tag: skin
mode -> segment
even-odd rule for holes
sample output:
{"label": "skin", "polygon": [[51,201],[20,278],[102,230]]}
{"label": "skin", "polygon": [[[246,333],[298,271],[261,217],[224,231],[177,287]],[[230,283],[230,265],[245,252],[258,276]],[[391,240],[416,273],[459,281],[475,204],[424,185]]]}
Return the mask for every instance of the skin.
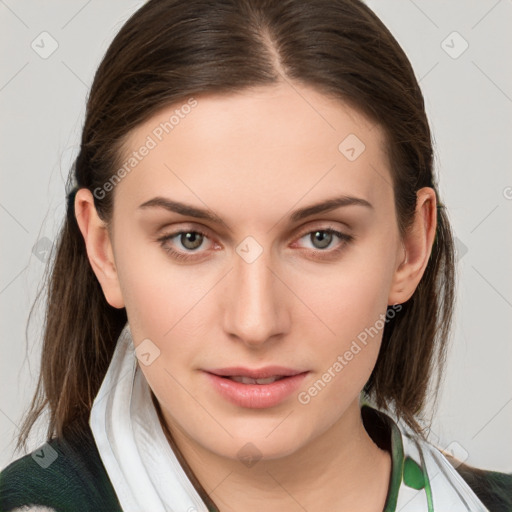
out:
{"label": "skin", "polygon": [[[240,365],[255,369],[274,364],[311,371],[299,391],[305,391],[327,371],[363,329],[373,326],[388,306],[409,300],[425,271],[434,238],[436,222],[435,191],[428,187],[418,191],[415,221],[404,239],[399,238],[391,176],[382,129],[344,104],[303,85],[281,84],[236,94],[199,96],[197,106],[115,187],[113,220],[110,228],[97,216],[91,192],[83,188],[76,194],[75,213],[87,247],[88,258],[110,305],[126,309],[135,345],[148,338],[162,351],[150,366],[139,365],[162,408],[165,420],[189,465],[222,512],[260,510],[263,499],[266,511],[383,510],[391,471],[391,454],[379,448],[365,430],[360,414],[359,395],[377,360],[382,330],[306,405],[299,403],[296,392],[275,407],[253,410],[229,403],[212,388],[201,370]],[[286,220],[293,210],[342,194],[364,199],[373,207],[350,205],[293,223]],[[157,195],[209,209],[223,219],[222,224],[172,213],[162,208],[138,208]],[[165,245],[193,257],[188,262],[174,260],[156,238],[181,230],[202,230],[208,235],[194,252],[192,243],[177,235]],[[142,146],[147,136],[180,105],[169,106],[132,132],[125,146],[126,154]],[[350,162],[337,148],[348,134],[355,134],[367,146],[357,159]],[[235,250],[248,235],[262,247],[262,254],[249,264]],[[263,457],[251,468],[242,463],[236,453],[250,441]],[[313,233],[328,226],[355,237],[347,244],[334,235],[322,245]]]}

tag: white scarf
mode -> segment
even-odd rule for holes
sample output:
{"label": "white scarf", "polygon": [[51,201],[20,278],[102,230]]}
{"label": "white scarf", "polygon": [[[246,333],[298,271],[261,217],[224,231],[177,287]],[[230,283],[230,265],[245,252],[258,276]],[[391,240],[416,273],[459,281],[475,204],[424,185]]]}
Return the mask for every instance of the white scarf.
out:
{"label": "white scarf", "polygon": [[[164,433],[152,400],[149,386],[138,364],[128,322],[120,334],[109,368],[92,406],[89,423],[101,458],[124,512],[209,512],[207,508],[180,464]],[[419,465],[424,467],[430,486],[428,497],[425,489],[417,490],[401,484],[396,509],[401,512],[420,512],[449,510],[453,512],[489,512],[438,449],[417,437],[403,422],[398,422],[400,441],[396,440],[403,448],[404,455],[413,458]]]}

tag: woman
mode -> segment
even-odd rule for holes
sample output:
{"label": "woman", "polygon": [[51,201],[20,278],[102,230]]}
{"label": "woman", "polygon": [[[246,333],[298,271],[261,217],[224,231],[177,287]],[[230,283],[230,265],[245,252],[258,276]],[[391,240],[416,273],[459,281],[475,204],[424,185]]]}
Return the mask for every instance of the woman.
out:
{"label": "woman", "polygon": [[48,443],[8,466],[0,476],[0,510],[12,511],[27,506],[64,510],[182,511],[331,510],[437,511],[442,510],[511,510],[512,475],[470,468],[426,441],[421,419],[428,391],[437,391],[449,333],[454,297],[454,265],[452,235],[433,172],[433,150],[422,94],[407,58],[393,37],[369,8],[357,0],[231,0],[203,1],[150,0],[129,19],[111,44],[97,72],[89,97],[80,151],[69,181],[68,209],[50,279],[40,384],[19,440],[21,446],[38,416],[49,407]]}

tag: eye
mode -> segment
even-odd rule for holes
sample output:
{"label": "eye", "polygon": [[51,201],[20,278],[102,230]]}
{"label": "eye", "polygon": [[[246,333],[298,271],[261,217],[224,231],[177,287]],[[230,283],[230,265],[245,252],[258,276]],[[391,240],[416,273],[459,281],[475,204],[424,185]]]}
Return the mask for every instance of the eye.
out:
{"label": "eye", "polygon": [[[331,227],[325,227],[306,232],[305,234],[301,235],[300,240],[305,239],[311,242],[313,246],[312,248],[315,252],[320,253],[324,252],[328,253],[333,252],[338,252],[340,250],[340,242],[342,246],[352,241],[354,237],[350,235],[341,232]],[[339,240],[337,248],[330,250],[326,250],[332,243],[337,237]]]}
{"label": "eye", "polygon": [[[163,249],[174,258],[178,260],[186,260],[196,256],[195,254],[187,254],[187,251],[194,252],[204,252],[199,250],[203,244],[204,240],[208,238],[207,234],[198,230],[182,230],[176,232],[164,235],[158,239]],[[173,248],[180,243],[184,251],[177,251]]]}

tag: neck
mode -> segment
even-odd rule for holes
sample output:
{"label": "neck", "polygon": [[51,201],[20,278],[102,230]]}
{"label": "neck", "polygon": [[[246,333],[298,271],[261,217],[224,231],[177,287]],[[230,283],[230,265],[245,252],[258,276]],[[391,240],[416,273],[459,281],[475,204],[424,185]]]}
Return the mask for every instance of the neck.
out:
{"label": "neck", "polygon": [[247,512],[260,512],[263,501],[267,512],[275,512],[285,510],[307,510],[311,512],[328,510],[347,511],[382,511],[385,504],[391,472],[391,456],[389,452],[379,448],[369,435],[362,421],[358,400],[354,400],[342,417],[325,432],[293,453],[278,459],[258,461],[254,466],[246,467],[237,460],[222,457],[193,442],[178,428],[173,428],[171,436],[168,426],[170,422],[158,405],[157,410],[165,433],[182,466],[207,505],[212,499],[220,512],[233,512],[243,510]]}

